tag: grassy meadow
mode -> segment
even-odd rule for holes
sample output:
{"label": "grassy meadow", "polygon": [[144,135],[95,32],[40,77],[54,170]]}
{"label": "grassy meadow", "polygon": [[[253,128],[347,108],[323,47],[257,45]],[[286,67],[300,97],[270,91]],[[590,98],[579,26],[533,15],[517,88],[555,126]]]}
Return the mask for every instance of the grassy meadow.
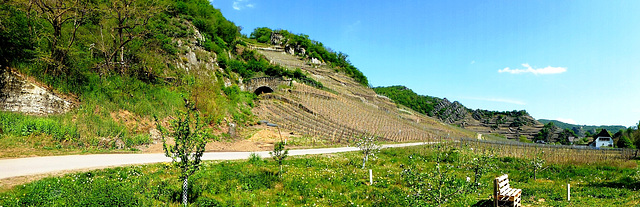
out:
{"label": "grassy meadow", "polygon": [[[457,149],[452,146],[421,146],[404,148],[384,149],[377,153],[375,159],[367,161],[367,169],[361,169],[362,157],[359,152],[289,157],[285,161],[284,172],[280,178],[278,165],[271,159],[254,156],[248,160],[230,161],[209,161],[204,163],[201,168],[189,181],[189,202],[191,206],[437,206],[440,200],[443,206],[491,206],[492,178],[505,173],[509,174],[512,187],[523,189],[523,206],[640,206],[640,169],[637,161],[615,161],[577,165],[563,164],[545,164],[537,174],[537,180],[533,180],[532,160],[508,157],[496,157],[484,152],[475,152],[469,149]],[[182,189],[181,182],[177,177],[178,171],[166,163],[148,165],[120,167],[47,178],[8,189],[2,189],[0,195],[0,206],[180,206]],[[571,202],[566,199],[566,186],[571,183]],[[368,168],[373,170],[373,184],[369,183]],[[475,170],[481,168],[478,181],[474,182]],[[452,196],[438,198],[438,192],[445,194],[453,192]]]}

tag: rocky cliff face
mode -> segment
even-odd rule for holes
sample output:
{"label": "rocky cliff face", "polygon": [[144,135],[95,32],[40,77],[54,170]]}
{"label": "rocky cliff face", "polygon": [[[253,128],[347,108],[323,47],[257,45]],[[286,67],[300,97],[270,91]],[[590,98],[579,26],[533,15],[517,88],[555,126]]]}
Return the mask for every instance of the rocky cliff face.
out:
{"label": "rocky cliff face", "polygon": [[531,140],[540,129],[544,126],[524,111],[514,111],[500,112],[484,110],[470,110],[463,105],[456,101],[451,102],[445,98],[439,101],[429,115],[435,117],[448,124],[454,124],[464,128],[484,134],[497,134],[512,139],[516,139],[523,135]]}
{"label": "rocky cliff face", "polygon": [[73,101],[67,100],[47,89],[29,80],[22,75],[9,69],[0,69],[0,110],[5,111],[11,111],[37,115],[43,115],[64,113],[69,111],[76,106]]}
{"label": "rocky cliff face", "polygon": [[437,117],[444,122],[450,124],[455,123],[465,118],[468,114],[467,110],[463,105],[456,101],[452,102],[445,98],[435,105],[433,112],[435,113],[432,115]]}

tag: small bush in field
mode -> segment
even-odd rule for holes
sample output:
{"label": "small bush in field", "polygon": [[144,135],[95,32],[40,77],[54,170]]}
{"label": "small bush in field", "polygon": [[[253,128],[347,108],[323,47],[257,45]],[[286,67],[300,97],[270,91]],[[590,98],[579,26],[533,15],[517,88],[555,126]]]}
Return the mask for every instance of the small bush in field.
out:
{"label": "small bush in field", "polygon": [[466,180],[455,177],[457,176],[453,173],[456,167],[454,165],[457,161],[459,155],[456,150],[441,151],[444,149],[440,146],[436,146],[439,151],[434,152],[434,160],[435,164],[434,168],[425,172],[410,167],[403,170],[402,176],[410,190],[408,197],[410,203],[415,206],[421,206],[429,204],[441,205],[448,202],[453,198],[465,193],[466,191],[470,189],[470,178],[467,176]]}

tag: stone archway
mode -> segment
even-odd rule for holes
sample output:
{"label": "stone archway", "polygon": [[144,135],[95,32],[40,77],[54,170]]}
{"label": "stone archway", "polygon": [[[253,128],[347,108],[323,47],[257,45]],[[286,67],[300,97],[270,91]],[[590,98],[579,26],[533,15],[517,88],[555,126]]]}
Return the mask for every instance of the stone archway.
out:
{"label": "stone archway", "polygon": [[257,88],[254,92],[256,95],[260,95],[264,93],[273,93],[274,91],[271,87],[267,86],[261,86]]}

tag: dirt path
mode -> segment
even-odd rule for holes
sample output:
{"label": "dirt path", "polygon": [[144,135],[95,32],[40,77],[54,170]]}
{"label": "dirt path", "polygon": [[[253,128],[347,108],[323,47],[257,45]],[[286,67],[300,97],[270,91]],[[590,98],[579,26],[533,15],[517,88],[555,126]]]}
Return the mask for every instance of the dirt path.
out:
{"label": "dirt path", "polygon": [[[57,175],[77,171],[81,171],[89,169],[98,169],[118,166],[167,162],[172,161],[161,153],[155,153],[153,154],[105,154],[83,155],[52,156],[44,157],[36,157],[0,160],[0,183],[3,187],[7,187],[37,179],[50,175]],[[263,157],[269,157],[268,151],[257,151],[255,152],[208,152],[203,155],[202,160],[228,160],[247,159],[251,153],[255,153]],[[339,148],[330,148],[308,149],[290,150],[290,155],[324,154],[354,151],[359,149],[355,147],[341,147]],[[408,143],[384,145],[382,148],[414,146],[428,144],[420,141],[420,143]]]}

